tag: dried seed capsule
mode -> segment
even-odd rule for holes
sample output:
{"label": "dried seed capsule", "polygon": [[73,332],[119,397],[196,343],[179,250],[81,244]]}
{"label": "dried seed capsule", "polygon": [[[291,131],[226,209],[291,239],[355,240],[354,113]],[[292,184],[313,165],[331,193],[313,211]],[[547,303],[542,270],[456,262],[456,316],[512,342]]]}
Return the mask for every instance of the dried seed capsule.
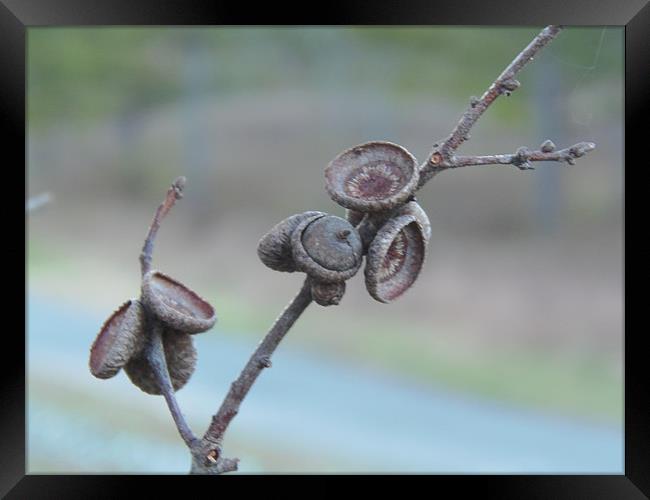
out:
{"label": "dried seed capsule", "polygon": [[365,280],[367,289],[372,297],[381,302],[388,303],[402,295],[415,281],[422,267],[426,250],[426,240],[422,225],[418,221],[416,216],[406,214],[392,218],[383,225],[369,246],[365,270]]}
{"label": "dried seed capsule", "polygon": [[395,215],[410,215],[414,216],[421,229],[426,245],[431,237],[431,227],[429,219],[426,213],[416,201],[411,201],[399,208]]}
{"label": "dried seed capsule", "polygon": [[314,280],[312,282],[311,289],[312,297],[315,302],[322,306],[338,305],[345,292],[346,286],[345,281],[333,282],[331,283]]}
{"label": "dried seed capsule", "polygon": [[[162,340],[167,366],[174,391],[181,389],[188,381],[195,370],[197,358],[197,352],[194,346],[192,335],[166,328],[162,332]],[[160,395],[161,393],[156,377],[143,353],[130,360],[124,367],[125,371],[131,382],[143,391],[149,394]]]}
{"label": "dried seed capsule", "polygon": [[291,246],[291,235],[300,223],[308,219],[325,215],[323,212],[311,211],[290,216],[274,226],[261,238],[258,244],[257,251],[260,260],[268,267],[274,270],[285,272],[292,272],[296,271],[296,267],[293,258]]}
{"label": "dried seed capsule", "polygon": [[365,216],[367,214],[350,209],[346,209],[346,216],[345,218],[355,227],[357,227],[361,222]]}
{"label": "dried seed capsule", "polygon": [[91,373],[97,378],[106,379],[115,376],[128,361],[142,350],[145,340],[144,332],[145,314],[141,303],[136,299],[131,299],[122,304],[104,323],[91,348],[89,364]]}
{"label": "dried seed capsule", "polygon": [[369,142],[344,151],[331,161],[325,170],[326,188],[331,198],[343,207],[362,212],[382,211],[394,208],[408,199],[417,185],[419,172],[415,158],[404,147],[388,142]]}
{"label": "dried seed capsule", "polygon": [[292,237],[292,246],[294,259],[297,269],[306,273],[318,281],[334,282],[347,280],[356,274],[362,262],[362,243],[357,230],[347,220],[331,215],[327,215],[303,221],[295,230]]}
{"label": "dried seed capsule", "polygon": [[158,271],[152,270],[145,275],[142,282],[142,292],[144,303],[161,322],[173,329],[192,334],[206,331],[213,327],[217,319],[214,308],[197,294],[179,282]]}

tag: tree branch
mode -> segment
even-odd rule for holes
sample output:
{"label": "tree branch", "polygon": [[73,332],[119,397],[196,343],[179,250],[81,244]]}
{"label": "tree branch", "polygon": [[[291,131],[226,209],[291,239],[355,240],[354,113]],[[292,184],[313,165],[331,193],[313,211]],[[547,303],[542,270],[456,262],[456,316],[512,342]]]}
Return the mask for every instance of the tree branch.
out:
{"label": "tree branch", "polygon": [[150,334],[145,350],[146,359],[150,365],[173,418],[177,428],[186,445],[191,449],[197,444],[198,440],[191,430],[182,413],[175,397],[175,393],[170,378],[166,361],[162,340],[161,324],[154,318],[148,316],[147,321],[151,323]]}
{"label": "tree branch", "polygon": [[522,170],[534,169],[529,162],[550,161],[565,162],[569,164],[574,164],[576,158],[582,157],[588,152],[595,148],[595,144],[588,142],[582,142],[561,150],[553,151],[551,141],[545,141],[540,150],[531,151],[524,147],[518,149],[516,153],[510,154],[489,155],[479,156],[455,156],[450,160],[444,163],[444,168],[455,168],[469,166],[482,165],[511,164]]}
{"label": "tree branch", "polygon": [[469,137],[469,132],[476,122],[493,102],[502,94],[509,95],[521,85],[513,78],[525,65],[533,59],[536,54],[558,35],[562,28],[555,25],[550,25],[543,29],[515,59],[509,64],[479,99],[472,98],[469,107],[462,116],[460,120],[449,136],[440,144],[435,146],[427,161],[420,166],[420,177],[418,188],[422,187],[427,182],[436,174],[444,169],[449,168],[448,163],[452,163],[452,155]]}
{"label": "tree branch", "polygon": [[168,190],[165,199],[158,208],[155,214],[146,237],[140,256],[141,274],[143,276],[150,270],[154,243],[156,235],[162,220],[178,199],[182,198],[184,186],[186,181],[185,177],[182,176],[175,179],[171,186]]}
{"label": "tree branch", "polygon": [[306,278],[300,291],[287,306],[278,318],[251,357],[237,379],[231,385],[230,389],[217,413],[213,416],[211,424],[203,437],[204,451],[206,457],[210,462],[210,455],[215,462],[219,458],[222,439],[228,426],[239,410],[241,403],[264,368],[271,367],[271,356],[289,330],[312,301],[310,279]]}

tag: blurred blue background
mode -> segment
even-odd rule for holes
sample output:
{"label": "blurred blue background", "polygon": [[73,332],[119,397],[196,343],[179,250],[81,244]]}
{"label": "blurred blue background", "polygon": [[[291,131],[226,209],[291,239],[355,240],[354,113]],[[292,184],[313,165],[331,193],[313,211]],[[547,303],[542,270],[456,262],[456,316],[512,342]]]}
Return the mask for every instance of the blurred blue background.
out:
{"label": "blurred blue background", "polygon": [[[28,471],[32,473],[109,472],[188,472],[188,457],[162,398],[146,395],[130,384],[123,373],[105,382],[91,377],[87,366],[90,345],[105,318],[125,299],[139,295],[139,252],[153,213],[176,175],[187,176],[186,194],[162,225],[153,265],[194,288],[215,305],[220,320],[212,331],[195,337],[200,357],[195,375],[177,395],[195,433],[202,433],[245,360],[303,280],[298,274],[273,273],[258,261],[255,245],[262,234],[287,215],[313,209],[344,215],[324,191],[323,167],[343,149],[370,140],[389,140],[405,146],[422,162],[434,142],[448,135],[473,95],[479,95],[542,27],[532,28],[29,28],[28,33],[28,197],[48,191],[53,200],[28,215],[27,291]],[[510,97],[499,99],[475,126],[462,154],[509,153],[523,145],[534,148],[547,138],[564,147],[583,140],[594,141],[598,148],[572,167],[552,162],[522,173],[512,166],[469,167],[440,174],[417,195],[432,221],[433,235],[427,260],[415,287],[392,305],[377,304],[366,292],[361,274],[349,282],[345,298],[337,308],[310,307],[289,334],[244,403],[225,441],[226,454],[239,457],[241,472],[623,473],[623,294],[622,290],[623,108],[623,29],[606,27],[568,28],[520,73],[521,88]]]}

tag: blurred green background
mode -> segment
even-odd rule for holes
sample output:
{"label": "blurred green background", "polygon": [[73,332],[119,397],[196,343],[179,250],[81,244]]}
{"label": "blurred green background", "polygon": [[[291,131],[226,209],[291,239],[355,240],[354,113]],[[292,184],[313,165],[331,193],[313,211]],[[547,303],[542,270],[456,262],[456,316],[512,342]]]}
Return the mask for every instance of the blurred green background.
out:
{"label": "blurred green background", "polygon": [[[341,150],[372,139],[401,143],[422,162],[434,142],[447,136],[473,95],[479,95],[542,27],[518,28],[434,27],[396,28],[30,28],[28,32],[28,197],[49,191],[54,200],[28,217],[27,287],[28,291],[29,470],[33,472],[160,470],[145,462],[125,461],[120,446],[97,462],[81,459],[65,446],[65,426],[80,420],[101,425],[109,408],[115,414],[105,426],[135,426],[134,434],[146,432],[132,420],[139,411],[159,422],[159,434],[142,439],[180,442],[161,402],[130,387],[123,390],[138,412],[117,411],[115,394],[101,395],[124,374],[108,382],[93,380],[87,369],[87,350],[106,315],[139,290],[138,256],[150,219],[173,178],[187,176],[186,195],[162,225],[153,264],[191,286],[215,305],[220,319],[216,328],[200,338],[198,376],[207,364],[219,365],[218,338],[244,343],[249,353],[300,285],[301,275],[273,273],[256,258],[256,242],[271,226],[291,214],[313,209],[344,215],[324,191],[323,167]],[[509,153],[523,145],[533,148],[548,138],[561,148],[583,140],[596,142],[597,149],[574,165],[537,163],[534,171],[522,172],[511,166],[468,167],[440,174],[418,194],[419,201],[431,219],[433,235],[425,267],[414,287],[393,305],[378,304],[366,293],[361,273],[349,283],[344,301],[337,308],[310,307],[280,347],[299,359],[317,359],[428,391],[444,391],[537,416],[562,419],[614,433],[621,451],[614,459],[622,471],[622,370],[623,29],[614,27],[567,28],[517,76],[523,85],[511,97],[498,99],[475,127],[461,154]],[[271,454],[245,427],[234,433],[233,453],[252,460],[261,471],[376,470],[382,464],[336,458],[327,459],[317,450]],[[57,379],[56,338],[67,331],[76,350],[68,350],[68,378]],[[76,314],[88,315],[88,329],[72,338]],[[191,418],[198,431],[209,422],[209,411]],[[234,366],[221,380],[224,390],[240,369]],[[45,311],[58,311],[58,305],[70,315],[47,319]],[[428,468],[424,457],[421,470],[446,470],[443,461]],[[223,392],[213,391],[211,405],[214,412]],[[588,456],[571,470],[589,470]],[[169,456],[184,458],[182,444]],[[55,422],[58,414],[59,432],[41,422]],[[180,393],[192,397],[192,381]]]}

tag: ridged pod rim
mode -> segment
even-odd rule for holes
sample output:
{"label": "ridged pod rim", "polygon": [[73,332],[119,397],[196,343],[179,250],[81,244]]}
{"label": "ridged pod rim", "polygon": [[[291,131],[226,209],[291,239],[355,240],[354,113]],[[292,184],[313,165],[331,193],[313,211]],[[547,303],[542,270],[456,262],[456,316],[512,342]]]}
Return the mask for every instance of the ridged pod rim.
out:
{"label": "ridged pod rim", "polygon": [[264,265],[273,270],[284,272],[295,272],[297,269],[293,257],[291,243],[291,236],[298,225],[303,221],[312,217],[327,215],[323,212],[315,211],[308,211],[299,214],[295,214],[286,218],[271,228],[258,242],[257,251],[258,256]]}
{"label": "ridged pod rim", "polygon": [[[292,246],[294,259],[299,270],[321,281],[329,282],[344,281],[351,278],[358,272],[363,260],[361,255],[358,256],[354,267],[346,270],[335,270],[326,268],[315,261],[308,253],[303,244],[302,238],[304,232],[310,224],[324,217],[336,217],[349,224],[346,220],[336,216],[325,214],[324,215],[311,218],[304,221],[297,227],[292,236]],[[350,231],[356,231],[356,228],[350,224]]]}
{"label": "ridged pod rim", "polygon": [[[217,320],[216,312],[213,306],[195,292],[183,284],[158,270],[151,270],[144,277],[142,281],[142,294],[145,304],[160,321],[173,329],[192,334],[204,332],[213,327]],[[181,310],[166,302],[160,292],[160,288],[156,289],[156,283],[162,283],[180,293],[180,297],[183,301],[183,309],[192,310],[191,314],[185,311]],[[178,304],[177,299],[172,299]]]}
{"label": "ridged pod rim", "polygon": [[145,320],[145,311],[138,299],[129,299],[118,307],[103,324],[90,349],[89,367],[93,376],[102,379],[110,378],[116,375],[125,364],[142,350],[145,342],[144,330]]}
{"label": "ridged pod rim", "polygon": [[[407,200],[417,186],[419,178],[419,169],[415,157],[405,148],[397,144],[386,141],[371,141],[350,148],[342,152],[333,159],[325,169],[326,189],[331,198],[337,203],[343,207],[361,212],[372,212],[388,210],[396,207]],[[355,172],[360,176],[369,172],[373,167],[369,167],[364,171],[364,167],[373,163],[377,163],[382,160],[375,158],[371,155],[383,156],[390,165],[399,171],[400,184],[393,187],[390,193],[380,198],[363,197],[351,195],[354,186],[359,186],[358,182],[351,184],[350,179]],[[389,175],[397,175],[393,169]]]}
{"label": "ridged pod rim", "polygon": [[[409,214],[397,216],[388,220],[377,233],[369,247],[366,260],[366,266],[364,271],[366,287],[371,296],[380,302],[389,303],[398,298],[408,290],[416,280],[424,263],[426,251],[426,242],[422,229],[415,216]],[[382,271],[386,257],[394,241],[402,232],[406,242],[406,252],[404,260],[392,276],[382,278]]]}

